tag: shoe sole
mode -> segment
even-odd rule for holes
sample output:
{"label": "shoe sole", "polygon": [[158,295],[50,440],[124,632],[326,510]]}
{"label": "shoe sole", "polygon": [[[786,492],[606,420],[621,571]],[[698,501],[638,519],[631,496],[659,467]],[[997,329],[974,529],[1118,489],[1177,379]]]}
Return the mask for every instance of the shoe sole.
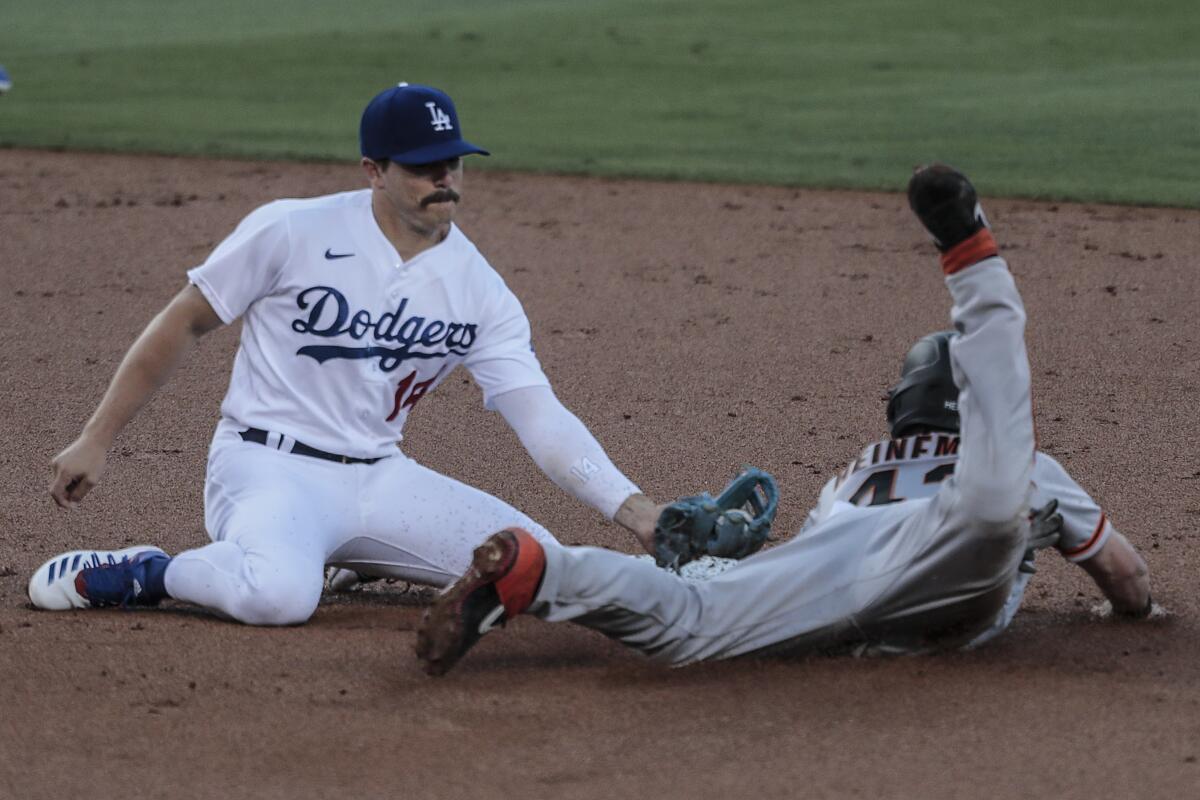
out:
{"label": "shoe sole", "polygon": [[462,611],[463,602],[477,589],[495,582],[505,575],[515,561],[516,540],[510,532],[504,531],[490,538],[474,550],[471,566],[464,575],[436,598],[433,605],[425,612],[417,635],[416,654],[423,664],[424,671],[431,676],[442,676],[451,669],[470,647],[462,647],[467,634]]}
{"label": "shoe sole", "polygon": [[116,551],[94,550],[79,550],[62,553],[45,562],[31,576],[27,589],[27,595],[31,603],[38,609],[50,611],[62,611],[77,608],[92,608],[91,603],[74,590],[75,577],[82,569],[91,564],[91,556],[95,555],[105,562],[110,556],[118,562],[127,557],[131,560],[138,555],[147,552],[167,555],[164,550],[151,546],[134,546]]}

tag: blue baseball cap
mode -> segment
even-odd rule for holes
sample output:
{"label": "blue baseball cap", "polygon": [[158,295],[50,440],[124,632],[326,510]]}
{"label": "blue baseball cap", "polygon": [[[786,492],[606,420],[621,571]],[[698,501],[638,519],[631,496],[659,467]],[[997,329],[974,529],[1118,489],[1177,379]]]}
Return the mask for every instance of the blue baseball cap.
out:
{"label": "blue baseball cap", "polygon": [[363,156],[372,159],[387,159],[401,164],[420,165],[472,154],[490,155],[487,151],[463,139],[455,107],[449,96],[435,88],[403,82],[376,95],[364,110],[360,126],[360,148]]}

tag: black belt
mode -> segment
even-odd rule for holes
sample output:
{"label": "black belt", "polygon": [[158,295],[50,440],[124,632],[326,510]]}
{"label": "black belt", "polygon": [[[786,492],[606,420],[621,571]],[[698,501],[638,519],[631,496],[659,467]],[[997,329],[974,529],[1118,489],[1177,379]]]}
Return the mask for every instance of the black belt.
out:
{"label": "black belt", "polygon": [[[327,452],[307,445],[295,440],[289,452],[343,464],[373,464],[380,461],[383,457],[369,458],[359,458]],[[245,441],[267,446],[268,431],[254,428],[249,428],[239,432],[240,437]]]}

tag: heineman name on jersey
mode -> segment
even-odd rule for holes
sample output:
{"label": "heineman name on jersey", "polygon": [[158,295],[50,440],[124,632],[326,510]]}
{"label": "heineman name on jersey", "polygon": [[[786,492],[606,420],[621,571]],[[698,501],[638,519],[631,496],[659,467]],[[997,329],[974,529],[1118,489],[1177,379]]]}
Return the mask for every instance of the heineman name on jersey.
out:
{"label": "heineman name on jersey", "polygon": [[864,448],[859,458],[849,464],[847,468],[839,477],[839,482],[848,479],[857,472],[886,464],[922,459],[945,458],[957,458],[960,437],[956,434],[918,434],[912,436],[875,443]]}
{"label": "heineman name on jersey", "polygon": [[[390,373],[408,359],[444,358],[452,354],[464,357],[476,340],[478,323],[449,322],[415,315],[404,317],[410,299],[402,298],[395,310],[382,313],[375,319],[366,308],[352,312],[345,296],[335,288],[327,286],[314,286],[299,292],[296,303],[307,315],[292,320],[291,327],[295,332],[325,338],[347,335],[356,340],[361,340],[370,333],[374,341],[396,343],[398,347],[309,345],[300,348],[296,354],[312,357],[320,363],[333,358],[361,359],[379,357],[379,368]],[[415,344],[425,348],[444,345],[444,350],[430,352],[412,350]]]}

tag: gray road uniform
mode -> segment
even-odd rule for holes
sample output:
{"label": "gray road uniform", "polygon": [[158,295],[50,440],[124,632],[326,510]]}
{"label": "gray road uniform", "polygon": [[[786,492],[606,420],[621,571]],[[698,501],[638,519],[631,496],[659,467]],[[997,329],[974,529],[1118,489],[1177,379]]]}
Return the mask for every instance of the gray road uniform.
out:
{"label": "gray road uniform", "polygon": [[[1042,452],[1037,452],[1035,461],[1033,478],[1034,490],[1031,506],[1038,508],[1055,498],[1058,502],[1057,510],[1063,519],[1062,533],[1056,549],[1069,561],[1078,564],[1095,556],[1103,548],[1115,529],[1101,508],[1056,460]],[[1019,572],[1002,613],[987,630],[970,643],[971,647],[978,646],[995,637],[1006,629],[1019,609],[1033,572]]]}
{"label": "gray road uniform", "polygon": [[[877,442],[867,446],[845,471],[831,479],[823,488],[817,505],[809,514],[799,537],[844,510],[865,506],[879,506],[932,497],[940,491],[942,482],[954,473],[961,437],[947,433],[930,433]],[[1057,549],[1069,561],[1078,563],[1095,555],[1111,535],[1113,527],[1099,506],[1056,460],[1042,452],[1035,454],[1030,505],[1036,509],[1057,498],[1063,526]],[[1018,609],[1032,573],[1022,571],[1014,582],[1004,609],[991,626],[970,644],[976,646],[998,635],[1010,624]]]}
{"label": "gray road uniform", "polygon": [[1035,455],[1022,302],[1004,260],[994,256],[945,278],[953,300],[952,319],[959,334],[949,348],[960,399],[961,436],[920,436],[872,445],[842,474],[828,484],[802,532],[788,542],[755,555],[710,580],[694,584],[629,556],[593,548],[547,547],[545,577],[529,612],[549,621],[573,621],[598,630],[663,662],[682,664],[764,651],[865,650],[914,653],[972,644],[1004,627],[1020,599],[1019,567],[1027,547],[1029,508],[1042,494],[1058,497],[1069,532],[1063,547],[1069,557],[1084,558],[1096,552],[1109,530],[1095,505],[1051,458]]}

